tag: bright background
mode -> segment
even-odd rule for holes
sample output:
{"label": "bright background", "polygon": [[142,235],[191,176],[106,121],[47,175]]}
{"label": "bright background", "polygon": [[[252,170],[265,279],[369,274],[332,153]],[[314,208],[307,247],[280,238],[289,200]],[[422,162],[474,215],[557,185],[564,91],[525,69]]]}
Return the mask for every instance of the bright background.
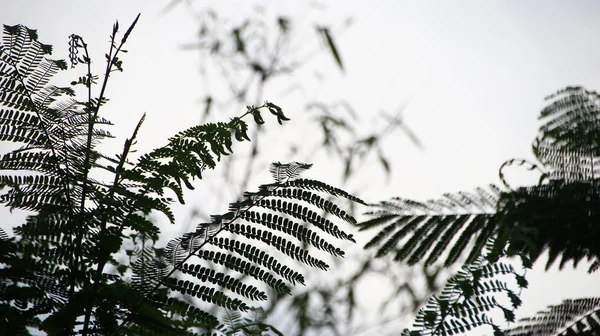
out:
{"label": "bright background", "polygon": [[[537,116],[546,96],[566,86],[582,85],[591,91],[600,88],[600,47],[597,36],[600,29],[600,1],[369,1],[348,0],[309,5],[302,1],[261,2],[270,12],[292,16],[301,14],[316,21],[340,22],[351,16],[355,23],[337,40],[347,70],[341,74],[330,57],[317,57],[314,61],[327,69],[328,84],[319,88],[318,96],[336,95],[345,97],[365,119],[382,109],[392,113],[405,102],[403,120],[424,144],[421,151],[402,133],[394,136],[386,150],[392,157],[393,176],[389,180],[367,176],[352,188],[361,190],[360,196],[372,202],[398,196],[423,200],[452,192],[498,183],[498,167],[509,158],[531,158],[530,145],[537,132]],[[144,111],[148,115],[138,138],[140,152],[162,145],[169,135],[198,122],[201,110],[199,88],[202,84],[198,69],[198,52],[182,50],[182,46],[194,42],[197,35],[197,22],[182,4],[165,13],[166,1],[85,1],[1,0],[0,5],[0,23],[13,25],[20,23],[39,30],[41,41],[54,45],[56,58],[67,58],[67,37],[73,33],[83,36],[97,60],[101,60],[115,18],[125,28],[140,11],[142,16],[127,45],[129,53],[123,56],[125,72],[114,75],[107,94],[111,101],[103,116],[116,123],[113,133],[122,139],[128,136]],[[588,276],[583,266],[578,271],[543,272],[537,268],[528,275],[531,289],[523,293],[524,305],[518,312],[520,316],[530,315],[550,304],[557,304],[565,297],[600,296],[600,275]],[[238,18],[249,14],[256,1],[196,1],[194,6],[212,7],[222,16]],[[317,167],[311,176],[335,184],[339,178],[314,162]],[[294,125],[294,105],[281,105],[292,120],[285,128],[289,134],[304,132]],[[273,149],[273,161],[284,161],[284,149]],[[113,141],[114,151],[121,149],[121,142]],[[278,96],[265,97],[278,104]],[[270,119],[267,127],[278,127]],[[186,213],[183,208],[178,213],[182,219]],[[374,168],[373,174],[383,174]]]}

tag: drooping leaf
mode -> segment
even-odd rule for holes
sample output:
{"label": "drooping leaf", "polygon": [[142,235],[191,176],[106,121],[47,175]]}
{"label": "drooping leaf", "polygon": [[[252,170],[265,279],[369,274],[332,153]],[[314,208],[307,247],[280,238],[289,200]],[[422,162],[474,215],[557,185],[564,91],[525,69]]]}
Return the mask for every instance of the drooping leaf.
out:
{"label": "drooping leaf", "polygon": [[328,27],[317,26],[316,28],[318,33],[322,36],[330,52],[341,71],[344,71],[344,68],[340,53],[339,52],[335,42],[332,36]]}

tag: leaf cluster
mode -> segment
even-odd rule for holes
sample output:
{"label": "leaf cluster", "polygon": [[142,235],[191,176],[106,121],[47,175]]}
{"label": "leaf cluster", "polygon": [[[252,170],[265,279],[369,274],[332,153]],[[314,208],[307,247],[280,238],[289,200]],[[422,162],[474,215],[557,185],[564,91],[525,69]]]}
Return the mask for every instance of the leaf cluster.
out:
{"label": "leaf cluster", "polygon": [[[119,23],[113,25],[105,71],[102,75],[93,74],[87,45],[80,36],[71,35],[70,54],[71,66],[84,65],[88,72],[71,85],[84,85],[88,99],[77,100],[74,89],[57,87],[48,83],[54,74],[68,67],[65,61],[46,58],[52,49],[38,41],[36,32],[23,26],[5,26],[0,52],[0,140],[19,147],[0,156],[0,202],[11,208],[29,211],[26,222],[14,228],[12,237],[4,229],[0,229],[0,309],[3,317],[0,328],[15,335],[26,334],[31,328],[51,335],[166,334],[186,335],[195,332],[229,334],[240,331],[255,334],[269,330],[277,333],[249,302],[265,300],[267,295],[257,282],[289,295],[292,285],[304,283],[304,278],[291,263],[292,259],[323,270],[329,267],[323,260],[312,255],[304,243],[338,257],[345,253],[322,235],[353,241],[352,237],[323,214],[330,214],[353,225],[357,221],[327,198],[339,196],[365,204],[360,199],[320,181],[296,178],[312,165],[299,163],[275,164],[270,168],[276,182],[261,186],[257,192],[246,192],[241,200],[230,204],[229,212],[211,217],[211,222],[199,224],[196,230],[172,241],[163,249],[155,246],[161,230],[147,216],[152,213],[161,212],[172,222],[176,221],[170,205],[176,200],[184,204],[184,188],[194,189],[193,182],[207,170],[215,168],[222,157],[231,154],[233,142],[250,141],[245,116],[252,116],[257,123],[264,123],[260,110],[267,109],[281,123],[288,120],[280,107],[269,102],[257,107],[249,106],[246,113],[229,121],[193,126],[169,138],[167,144],[132,161],[128,157],[134,150],[137,134],[145,118],[141,118],[119,154],[111,155],[96,150],[100,141],[113,136],[103,128],[112,125],[98,113],[108,101],[104,95],[111,72],[123,70],[123,46],[138,20],[139,15],[119,38]],[[194,300],[235,311],[259,314],[250,320],[231,315],[226,325]],[[92,87],[100,85],[99,96],[92,96]],[[233,239],[219,236],[224,231],[234,234]],[[257,283],[247,283],[239,276],[253,278]],[[289,263],[282,261],[285,254],[291,259]],[[104,180],[95,176],[110,176]]]}
{"label": "leaf cluster", "polygon": [[[411,265],[422,262],[426,265],[438,263],[444,258],[443,265],[448,266],[464,260],[465,266],[456,276],[450,279],[441,295],[433,297],[417,317],[415,334],[461,334],[479,325],[492,325],[495,334],[503,334],[502,329],[482,313],[496,307],[502,310],[507,321],[514,321],[512,310],[520,304],[516,293],[497,280],[481,288],[481,276],[476,273],[482,265],[503,270],[507,265],[498,260],[504,257],[518,256],[527,269],[546,252],[548,253],[547,269],[558,260],[560,269],[569,261],[575,266],[584,258],[591,262],[589,272],[595,272],[600,264],[600,250],[596,237],[600,234],[596,219],[600,193],[598,182],[600,107],[598,94],[579,87],[568,87],[548,97],[549,104],[539,113],[542,125],[532,147],[537,162],[514,158],[501,166],[499,174],[506,189],[493,187],[489,190],[478,189],[476,193],[445,194],[443,199],[426,202],[419,202],[397,198],[374,205],[376,210],[368,213],[372,218],[360,224],[362,230],[379,228],[379,232],[366,244],[365,248],[376,248],[378,258],[392,253],[397,261],[404,261]],[[552,335],[598,333],[598,323],[586,307],[597,298],[566,301],[535,318],[524,320],[524,326],[511,329],[507,334],[536,334]],[[515,165],[540,172],[539,184],[531,186],[512,188],[504,177],[503,169]],[[496,291],[509,294],[512,309],[499,305],[494,295],[480,297]],[[571,312],[556,319],[554,326],[554,310],[566,309]],[[517,278],[517,287],[523,288],[524,279]]]}

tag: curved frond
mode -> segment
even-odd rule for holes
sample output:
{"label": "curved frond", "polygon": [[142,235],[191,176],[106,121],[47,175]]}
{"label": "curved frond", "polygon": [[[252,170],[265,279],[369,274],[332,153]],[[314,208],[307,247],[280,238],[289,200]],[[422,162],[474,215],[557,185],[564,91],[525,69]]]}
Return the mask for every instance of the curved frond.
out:
{"label": "curved frond", "polygon": [[[254,300],[266,300],[265,294],[253,286],[226,274],[227,270],[236,272],[264,283],[279,292],[289,294],[291,290],[283,281],[289,281],[293,286],[297,283],[304,284],[304,276],[292,267],[285,265],[281,258],[285,256],[311,266],[326,270],[329,266],[323,261],[311,255],[309,248],[311,246],[329,253],[334,256],[343,256],[344,251],[328,242],[320,233],[342,240],[354,241],[352,235],[343,231],[330,220],[312,209],[324,210],[324,214],[333,214],[351,224],[354,219],[334,204],[311,190],[318,190],[334,196],[340,196],[350,199],[355,198],[344,191],[318,181],[306,180],[293,180],[301,170],[309,169],[311,165],[294,163],[288,164],[275,163],[271,168],[277,182],[260,186],[258,192],[244,192],[242,200],[230,204],[228,213],[211,216],[212,222],[199,224],[195,230],[169,242],[165,250],[165,259],[173,270],[169,274],[179,271],[187,275],[191,275],[202,282],[216,285],[243,298]],[[187,282],[173,279],[168,284],[175,290],[201,297],[206,301],[215,303],[229,309],[246,309],[250,304],[234,303],[218,297],[212,300],[211,295],[218,295],[205,286],[196,291],[194,281]],[[218,236],[223,230],[235,234],[233,239]],[[224,271],[211,270],[210,263],[222,266]],[[215,247],[227,252],[214,251]],[[311,226],[316,227],[320,230],[311,230]]]}

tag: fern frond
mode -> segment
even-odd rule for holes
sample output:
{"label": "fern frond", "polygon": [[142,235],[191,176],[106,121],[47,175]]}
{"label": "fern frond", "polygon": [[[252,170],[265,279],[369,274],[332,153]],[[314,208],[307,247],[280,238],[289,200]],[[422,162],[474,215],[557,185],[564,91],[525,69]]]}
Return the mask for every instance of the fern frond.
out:
{"label": "fern frond", "polygon": [[218,319],[214,316],[198,308],[183,301],[179,300],[175,298],[169,297],[163,302],[153,301],[161,304],[163,309],[174,312],[181,316],[186,317],[191,317],[200,322],[204,326],[209,328],[213,328],[218,327],[219,323]]}
{"label": "fern frond", "polygon": [[[136,334],[140,334],[163,335],[167,334],[180,335],[191,335],[184,330],[173,328],[174,322],[181,318],[191,321],[199,327],[208,328],[216,328],[219,324],[218,319],[214,316],[182,300],[172,297],[157,296],[148,298],[144,305],[140,307],[129,307],[133,310],[135,308],[134,314],[129,317],[129,322],[123,329],[130,330]],[[163,312],[167,312],[173,318],[168,318]]]}
{"label": "fern frond", "polygon": [[551,336],[556,335],[597,335],[600,331],[600,298],[596,298],[570,299],[564,300],[561,304],[553,306],[549,306],[547,310],[539,312],[533,317],[521,319],[517,324],[518,326],[510,329],[505,332],[506,335],[514,336],[521,335]]}
{"label": "fern frond", "polygon": [[539,118],[544,122],[540,129],[540,134],[533,146],[534,153],[540,162],[549,168],[549,177],[553,179],[561,179],[567,182],[594,180],[600,172],[598,168],[600,161],[600,144],[598,140],[600,135],[600,97],[597,93],[588,91],[581,87],[568,87],[546,98],[550,102],[541,112]]}
{"label": "fern frond", "polygon": [[167,263],[160,256],[156,255],[156,252],[152,246],[146,246],[137,252],[137,259],[130,265],[133,272],[132,281],[132,287],[143,294],[147,294],[151,292],[153,288],[159,285],[161,279],[165,277],[171,269]]}
{"label": "fern frond", "polygon": [[225,335],[235,335],[252,336],[271,335],[266,332],[273,332],[279,336],[283,336],[283,334],[270,325],[266,323],[267,316],[265,312],[262,308],[250,308],[248,312],[244,313],[241,313],[237,311],[226,310],[222,315],[223,326],[218,330]]}
{"label": "fern frond", "polygon": [[152,192],[162,196],[166,188],[174,192],[179,202],[184,204],[182,184],[189,189],[194,189],[191,181],[196,178],[201,179],[204,170],[214,168],[222,155],[228,155],[232,152],[233,136],[239,141],[244,141],[248,137],[238,137],[237,133],[240,128],[247,128],[246,122],[239,118],[234,118],[228,123],[212,123],[194,126],[182,131],[170,138],[168,144],[141,156],[135,166],[129,171],[123,172],[123,176],[129,180],[124,182],[142,184],[141,194]]}
{"label": "fern frond", "polygon": [[361,231],[377,227],[385,226],[365,245],[365,249],[378,248],[376,256],[381,257],[395,251],[395,261],[405,261],[412,266],[424,259],[427,266],[436,262],[443,253],[448,253],[444,265],[448,266],[457,261],[470,243],[475,244],[467,258],[467,263],[473,262],[480,254],[489,238],[496,234],[499,226],[498,218],[495,214],[495,206],[498,201],[500,192],[497,188],[493,187],[488,191],[481,189],[477,189],[476,193],[446,194],[444,198],[427,202],[418,202],[406,199],[396,198],[372,206],[378,209],[367,213],[371,219],[359,224]]}
{"label": "fern frond", "polygon": [[66,69],[66,62],[47,59],[45,55],[51,54],[52,48],[39,42],[35,30],[29,29],[21,25],[13,26],[4,25],[3,43],[0,47],[0,102],[3,106],[17,109],[23,111],[34,111],[37,100],[37,96],[47,84],[51,77],[55,75],[58,71]]}
{"label": "fern frond", "polygon": [[542,110],[540,114],[540,119],[544,120],[544,124],[540,127],[540,131],[545,137],[553,140],[554,144],[560,148],[569,152],[574,152],[585,151],[592,155],[596,156],[600,155],[600,148],[597,141],[600,130],[600,109],[598,104],[600,101],[600,96],[595,92],[588,91],[581,87],[568,87],[546,98],[551,103]]}
{"label": "fern frond", "polygon": [[[403,335],[449,335],[462,334],[473,329],[486,325],[493,329],[495,335],[502,335],[502,330],[487,314],[494,310],[500,310],[507,321],[514,321],[514,310],[522,304],[521,300],[512,288],[515,287],[520,289],[528,286],[525,278],[521,275],[510,265],[497,262],[492,264],[481,255],[475,262],[464,266],[456,275],[449,279],[443,290],[429,300],[425,308],[420,309],[414,324],[414,330],[405,330]],[[509,304],[500,303],[496,299],[497,293],[504,293],[507,297]],[[509,286],[503,277],[510,276],[514,277],[516,286]],[[488,241],[487,247],[492,246]]]}
{"label": "fern frond", "polygon": [[45,152],[19,152],[17,151],[5,154],[0,159],[0,169],[7,170],[18,170],[39,171],[45,173],[53,173],[57,163],[57,159],[51,153]]}
{"label": "fern frond", "polygon": [[[304,282],[304,277],[294,269],[284,265],[280,258],[271,253],[280,253],[308,265],[326,270],[329,266],[323,261],[312,256],[307,248],[296,244],[295,241],[306,243],[336,256],[343,256],[344,252],[307,227],[314,226],[335,238],[352,241],[352,236],[339,229],[334,223],[313,211],[311,207],[322,209],[348,222],[352,222],[352,218],[331,201],[326,201],[322,196],[304,189],[319,190],[333,195],[353,199],[350,194],[321,182],[308,180],[291,180],[302,170],[308,169],[311,165],[294,163],[285,165],[276,162],[270,170],[275,173],[275,183],[260,186],[258,192],[244,192],[242,200],[230,204],[228,213],[211,216],[211,223],[200,223],[195,230],[169,242],[165,250],[165,259],[172,268],[169,277],[177,271],[192,276],[206,284],[216,285],[243,298],[254,300],[266,300],[265,294],[257,288],[227,275],[223,272],[209,269],[201,263],[220,265],[227,269],[258,280],[280,293],[289,294],[292,290],[284,283],[285,279],[293,285]],[[166,285],[173,290],[201,297],[205,301],[214,303],[228,309],[246,309],[251,306],[236,299],[229,300],[227,295],[210,287],[196,284],[192,281],[171,279]],[[217,236],[223,231],[227,231],[240,238],[231,239]],[[273,248],[273,252],[257,247],[259,244]],[[284,174],[288,180],[282,183],[276,180]],[[217,248],[228,251],[225,253],[212,250],[208,247]],[[289,220],[286,215],[301,221]],[[303,202],[308,205],[299,204],[295,201]]]}
{"label": "fern frond", "polygon": [[296,162],[286,163],[288,164],[282,164],[279,162],[275,162],[270,165],[269,169],[276,183],[282,183],[286,180],[291,180],[295,179],[304,171],[311,168],[313,164],[308,164]]}

